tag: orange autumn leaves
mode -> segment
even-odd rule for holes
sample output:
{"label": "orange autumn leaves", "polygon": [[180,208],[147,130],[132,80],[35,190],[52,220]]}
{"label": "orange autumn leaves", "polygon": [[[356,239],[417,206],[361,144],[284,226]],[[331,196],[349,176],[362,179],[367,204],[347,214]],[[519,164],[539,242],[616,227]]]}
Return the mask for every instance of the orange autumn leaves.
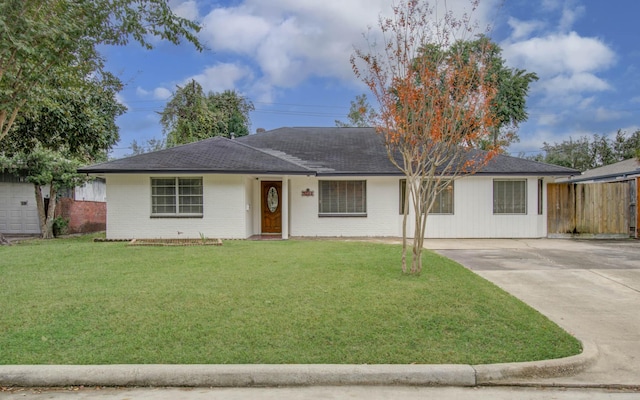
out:
{"label": "orange autumn leaves", "polygon": [[[498,91],[497,77],[493,76],[490,41],[478,41],[479,48],[467,45],[464,36],[473,34],[475,28],[467,15],[459,19],[449,12],[443,15],[425,1],[406,0],[394,6],[392,17],[379,19],[380,32],[372,37],[366,50],[357,49],[351,59],[354,72],[369,88],[378,101],[380,118],[376,127],[384,139],[390,161],[404,174],[406,186],[403,228],[402,271],[418,275],[422,269],[422,253],[427,218],[438,195],[449,188],[455,179],[480,170],[499,150],[491,146],[493,133],[499,128],[499,121],[492,108]],[[407,236],[409,203],[413,206],[413,238],[410,269],[407,264]],[[488,144],[488,151],[475,151],[479,146]],[[478,2],[471,0],[471,8],[477,7]]]}
{"label": "orange autumn leaves", "polygon": [[[480,143],[491,143],[492,132],[500,122],[491,110],[497,91],[497,78],[491,76],[490,53],[490,41],[485,42],[488,49],[471,52],[465,46],[457,45],[461,40],[456,38],[461,32],[468,32],[470,24],[465,20],[457,20],[449,12],[439,22],[432,19],[437,13],[427,4],[413,0],[393,7],[393,17],[380,20],[380,28],[383,33],[384,43],[383,47],[369,46],[369,52],[358,50],[352,58],[353,71],[364,81],[378,100],[381,118],[378,128],[388,145],[403,153],[410,151],[413,157],[421,157],[434,151],[459,152],[478,147]],[[471,173],[484,165],[499,149],[489,147],[484,160],[475,159],[477,166],[465,162],[451,167],[464,167],[466,173]]]}

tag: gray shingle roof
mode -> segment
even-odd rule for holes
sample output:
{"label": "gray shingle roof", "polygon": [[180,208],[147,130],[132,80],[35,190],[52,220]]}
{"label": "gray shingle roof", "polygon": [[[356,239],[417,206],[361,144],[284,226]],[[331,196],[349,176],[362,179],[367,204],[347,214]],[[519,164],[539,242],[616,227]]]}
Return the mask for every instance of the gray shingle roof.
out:
{"label": "gray shingle roof", "polygon": [[299,174],[314,174],[311,170],[258,149],[247,146],[237,141],[219,137],[214,137],[197,142],[149,153],[129,157],[81,168],[77,171],[84,173],[123,173],[156,172],[166,173],[173,172],[194,172],[203,173],[208,172],[231,173],[276,173]]}
{"label": "gray shingle roof", "polygon": [[320,128],[316,127],[294,128],[286,128],[277,129],[254,135],[250,135],[235,139],[254,147],[276,154],[283,154],[301,161],[302,165],[314,170],[321,174],[398,174],[399,170],[389,161],[382,138],[373,128]]}
{"label": "gray shingle roof", "polygon": [[[218,137],[160,151],[126,158],[82,168],[80,172],[89,173],[181,172],[199,172],[270,174],[356,175],[401,175],[400,171],[390,162],[381,136],[372,128],[329,128],[303,127],[299,128],[281,128],[231,140]],[[498,154],[478,173],[496,175],[576,175],[576,170]]]}
{"label": "gray shingle roof", "polygon": [[640,160],[633,158],[608,165],[584,171],[582,174],[577,174],[568,181],[577,182],[591,180],[612,180],[624,178],[628,176],[633,176],[640,175]]}

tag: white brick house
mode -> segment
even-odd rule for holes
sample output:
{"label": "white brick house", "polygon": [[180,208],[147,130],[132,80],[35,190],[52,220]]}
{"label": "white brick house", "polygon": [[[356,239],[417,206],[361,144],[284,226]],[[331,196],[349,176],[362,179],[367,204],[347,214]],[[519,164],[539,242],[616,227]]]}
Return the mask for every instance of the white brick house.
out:
{"label": "white brick house", "polygon": [[[186,145],[82,168],[81,172],[105,177],[107,185],[107,237],[111,239],[155,238],[248,238],[254,235],[266,234],[287,237],[398,237],[402,235],[402,209],[403,175],[388,159],[381,139],[372,128],[281,128],[232,140],[217,137]],[[546,185],[557,177],[575,174],[574,170],[499,154],[477,174],[456,180],[450,190],[441,195],[427,222],[427,238],[529,238],[546,237]]]}

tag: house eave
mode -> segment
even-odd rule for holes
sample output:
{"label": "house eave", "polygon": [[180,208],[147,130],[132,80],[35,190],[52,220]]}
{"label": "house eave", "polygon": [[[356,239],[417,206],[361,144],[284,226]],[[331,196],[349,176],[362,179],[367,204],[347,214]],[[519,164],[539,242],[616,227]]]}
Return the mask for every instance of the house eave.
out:
{"label": "house eave", "polygon": [[603,181],[607,181],[611,182],[628,180],[633,179],[640,177],[640,172],[636,171],[632,171],[627,173],[618,173],[605,175],[586,177],[582,177],[573,179],[569,179],[565,182],[572,183],[576,183],[588,181],[592,181],[596,182]]}
{"label": "house eave", "polygon": [[476,172],[475,175],[496,176],[541,176],[552,177],[567,176],[571,176],[575,174],[575,172],[564,172],[556,171],[552,172],[530,171],[523,171],[519,172]]}

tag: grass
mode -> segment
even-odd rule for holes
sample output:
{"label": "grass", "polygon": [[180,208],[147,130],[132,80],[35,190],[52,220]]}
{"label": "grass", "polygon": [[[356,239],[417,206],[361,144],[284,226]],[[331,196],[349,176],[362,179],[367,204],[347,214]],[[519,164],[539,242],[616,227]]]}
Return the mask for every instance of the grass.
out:
{"label": "grass", "polygon": [[123,243],[93,243],[90,237],[70,239],[36,240],[0,249],[0,364],[233,363],[494,363],[557,358],[579,353],[579,342],[531,308],[452,261],[429,252],[425,256],[425,270],[420,277],[404,276],[400,271],[400,246],[338,241],[307,241],[295,240],[271,242],[227,241],[220,247],[128,247]]}

